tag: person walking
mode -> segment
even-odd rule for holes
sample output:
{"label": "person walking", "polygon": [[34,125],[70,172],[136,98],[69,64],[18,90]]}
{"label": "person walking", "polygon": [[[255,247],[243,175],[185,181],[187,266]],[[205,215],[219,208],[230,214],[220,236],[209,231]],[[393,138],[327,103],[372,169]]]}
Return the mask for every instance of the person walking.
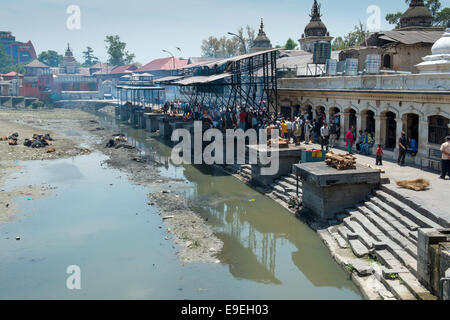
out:
{"label": "person walking", "polygon": [[447,174],[450,178],[450,135],[445,138],[447,142],[445,142],[441,145],[440,150],[442,154],[441,165],[441,174],[440,178],[445,180]]}
{"label": "person walking", "polygon": [[378,144],[378,146],[376,150],[376,165],[382,165],[382,161],[383,151],[381,145],[382,144]]}
{"label": "person walking", "polygon": [[399,139],[399,148],[398,165],[403,166],[405,165],[405,158],[407,151],[407,143],[406,134],[403,130]]}
{"label": "person walking", "polygon": [[329,130],[328,126],[326,122],[324,122],[323,125],[320,130],[321,144],[321,150],[325,149],[324,148],[325,145],[326,147],[327,152],[329,149],[328,142],[329,144]]}
{"label": "person walking", "polygon": [[312,132],[313,127],[309,122],[309,120],[305,120],[304,130],[305,140],[305,144],[309,144],[311,139],[310,134],[311,136],[311,130]]}
{"label": "person walking", "polygon": [[300,141],[302,133],[302,128],[299,117],[297,118],[294,123],[294,141],[296,145],[300,145]]}
{"label": "person walking", "polygon": [[336,144],[337,136],[337,132],[336,125],[333,121],[330,125],[329,130],[330,133],[329,144],[331,148],[334,148],[335,142]]}
{"label": "person walking", "polygon": [[353,145],[355,142],[355,137],[353,131],[354,133],[354,126],[352,126],[350,130],[346,133],[346,137],[347,149],[348,153],[353,154],[352,149]]}

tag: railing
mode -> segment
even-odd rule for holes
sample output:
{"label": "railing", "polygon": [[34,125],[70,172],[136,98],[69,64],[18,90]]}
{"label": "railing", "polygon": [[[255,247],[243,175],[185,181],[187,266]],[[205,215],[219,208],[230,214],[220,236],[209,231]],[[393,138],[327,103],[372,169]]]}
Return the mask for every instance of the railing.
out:
{"label": "railing", "polygon": [[378,90],[429,90],[446,91],[450,90],[450,77],[446,74],[397,74],[393,75],[373,75],[351,76],[338,76],[295,78],[282,78],[278,80],[278,87],[282,89],[355,89]]}

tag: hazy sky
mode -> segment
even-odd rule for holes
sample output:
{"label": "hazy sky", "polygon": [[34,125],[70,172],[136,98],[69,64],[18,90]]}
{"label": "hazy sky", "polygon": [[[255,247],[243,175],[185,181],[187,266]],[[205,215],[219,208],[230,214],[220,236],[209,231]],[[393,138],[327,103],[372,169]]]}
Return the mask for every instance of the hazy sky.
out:
{"label": "hazy sky", "polygon": [[[106,35],[118,34],[127,44],[128,50],[136,54],[136,60],[144,64],[156,58],[167,57],[162,49],[168,50],[177,56],[181,56],[174,47],[182,48],[182,57],[201,56],[201,41],[211,35],[218,36],[226,35],[228,31],[235,31],[239,26],[251,25],[256,31],[259,27],[260,17],[264,18],[265,30],[273,45],[283,45],[289,37],[298,40],[308,22],[313,0],[164,0],[0,0],[0,30],[12,31],[18,41],[32,40],[37,52],[51,49],[63,53],[69,41],[77,59],[81,61],[82,53],[88,45],[94,49],[94,54],[102,60],[106,60],[106,56],[104,39]],[[366,8],[371,5],[378,5],[381,10],[381,29],[393,29],[383,20],[386,13],[406,10],[405,0],[321,0],[323,20],[332,36],[342,35],[353,29],[354,25],[360,20],[365,23],[367,19]],[[69,30],[65,24],[70,15],[65,12],[69,5],[78,5],[81,10],[81,30]]]}

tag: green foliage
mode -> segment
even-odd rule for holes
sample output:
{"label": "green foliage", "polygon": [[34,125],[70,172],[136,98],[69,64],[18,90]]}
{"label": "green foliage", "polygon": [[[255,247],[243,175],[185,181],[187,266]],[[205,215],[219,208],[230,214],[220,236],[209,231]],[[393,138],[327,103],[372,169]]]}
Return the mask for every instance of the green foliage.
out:
{"label": "green foliage", "polygon": [[341,50],[352,47],[360,46],[366,44],[366,40],[369,34],[369,32],[365,30],[363,22],[359,22],[359,25],[354,26],[354,31],[350,32],[342,38],[343,37],[338,37],[333,41],[332,48],[334,50]]}
{"label": "green foliage", "polygon": [[255,38],[255,31],[248,24],[245,28],[245,33],[243,27],[239,28],[236,33],[239,36],[232,36],[232,38],[227,38],[225,35],[219,38],[211,36],[207,39],[202,41],[201,49],[203,57],[228,58],[229,57],[238,55],[245,54],[252,45]]}
{"label": "green foliage", "polygon": [[17,73],[24,74],[25,72],[25,65],[21,64],[15,64],[17,65],[12,65],[5,67],[2,69],[2,73],[8,73],[13,71]]}
{"label": "green foliage", "polygon": [[391,280],[395,280],[398,279],[398,274],[396,273],[388,273],[387,276],[387,278]]}
{"label": "green foliage", "polygon": [[115,66],[132,64],[135,57],[135,54],[129,52],[125,50],[126,46],[126,43],[121,41],[119,35],[112,35],[110,36],[106,36],[105,42],[107,43],[106,47],[109,58],[108,63]]}
{"label": "green foliage", "polygon": [[294,50],[296,49],[298,45],[297,44],[293,39],[289,38],[286,43],[284,47],[287,50]]}
{"label": "green foliage", "polygon": [[352,273],[354,269],[354,266],[351,264],[347,264],[346,263],[345,268],[348,272]]}
{"label": "green foliage", "polygon": [[396,12],[398,13],[393,13],[387,14],[385,18],[389,23],[390,24],[394,24],[396,25],[395,28],[399,28],[400,26],[400,17],[401,17],[403,13],[401,12]]}
{"label": "green foliage", "polygon": [[[425,0],[425,6],[431,11],[433,18],[433,25],[436,26],[446,27],[450,19],[450,8],[446,7],[441,10],[442,6],[440,0]],[[398,12],[396,13],[390,13],[386,15],[385,19],[391,24],[395,24],[398,29],[400,26],[400,19],[403,13],[404,12]],[[405,0],[405,2],[408,6],[410,4],[411,0]]]}
{"label": "green foliage", "polygon": [[12,71],[19,73],[24,74],[25,70],[25,66],[21,64],[13,65],[10,57],[4,49],[4,48],[0,43],[0,73],[4,74],[8,73]]}
{"label": "green foliage", "polygon": [[7,53],[3,46],[3,45],[0,44],[0,70],[7,67],[11,65],[12,62],[11,61],[10,57]]}
{"label": "green foliage", "polygon": [[93,49],[90,47],[88,45],[86,51],[83,52],[84,62],[82,65],[84,67],[90,67],[98,63],[99,59],[95,56],[93,54]]}
{"label": "green foliage", "polygon": [[48,51],[41,52],[38,56],[38,60],[43,63],[51,67],[58,67],[62,61],[63,60],[63,56],[52,50],[48,50]]}
{"label": "green foliage", "polygon": [[436,23],[438,26],[445,27],[450,27],[450,8],[445,8],[436,14]]}

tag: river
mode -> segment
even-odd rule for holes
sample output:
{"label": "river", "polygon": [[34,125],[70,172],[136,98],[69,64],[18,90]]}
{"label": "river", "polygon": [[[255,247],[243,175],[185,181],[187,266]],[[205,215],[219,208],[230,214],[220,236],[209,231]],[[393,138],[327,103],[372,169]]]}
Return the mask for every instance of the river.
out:
{"label": "river", "polygon": [[[97,153],[73,158],[48,161],[27,161],[16,163],[23,169],[6,183],[7,190],[15,186],[46,183],[56,187],[49,196],[36,199],[24,197],[18,199],[22,209],[11,222],[0,224],[0,299],[362,299],[360,294],[345,272],[337,265],[316,233],[282,207],[234,178],[210,167],[189,165],[175,166],[169,161],[170,147],[143,131],[121,126],[130,141],[159,162],[161,175],[186,180],[184,187],[178,190],[194,203],[194,210],[205,219],[225,245],[218,255],[219,263],[183,263],[178,260],[174,243],[164,240],[166,231],[156,208],[147,205],[147,188],[131,184],[124,173],[100,164],[105,155]],[[66,288],[67,268],[71,265],[78,265],[81,271],[81,290],[70,290]],[[118,128],[116,121],[103,116],[102,126]]]}

